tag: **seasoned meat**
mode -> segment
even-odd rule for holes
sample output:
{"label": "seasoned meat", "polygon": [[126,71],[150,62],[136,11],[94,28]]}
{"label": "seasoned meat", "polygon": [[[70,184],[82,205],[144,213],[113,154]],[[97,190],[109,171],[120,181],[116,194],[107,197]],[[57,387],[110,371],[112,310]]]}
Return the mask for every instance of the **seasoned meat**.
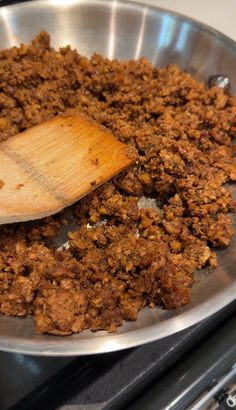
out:
{"label": "seasoned meat", "polygon": [[[189,302],[195,271],[204,267],[213,268],[217,266],[217,258],[211,247],[228,246],[233,232],[229,214],[234,208],[230,190],[225,184],[236,179],[235,147],[232,142],[236,132],[236,96],[228,96],[219,87],[208,88],[174,65],[161,68],[154,67],[144,58],[137,61],[111,61],[97,54],[88,59],[68,46],[55,51],[50,45],[49,35],[43,31],[29,44],[0,51],[0,141],[4,141],[19,132],[75,107],[107,128],[121,141],[125,142],[137,156],[137,161],[126,170],[65,211],[57,215],[32,223],[22,223],[0,227],[0,313],[14,316],[34,315],[36,333],[63,335],[80,332],[84,329],[115,331],[126,320],[136,320],[140,309],[157,305],[172,310]],[[68,230],[67,247],[56,249],[55,239],[63,226]],[[69,212],[76,221],[76,227],[70,230],[68,223]]]}

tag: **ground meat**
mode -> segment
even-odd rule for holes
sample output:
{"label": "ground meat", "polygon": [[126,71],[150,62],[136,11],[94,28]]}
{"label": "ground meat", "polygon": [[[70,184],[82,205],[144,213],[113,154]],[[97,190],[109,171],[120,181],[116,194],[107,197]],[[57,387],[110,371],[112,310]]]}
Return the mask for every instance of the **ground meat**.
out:
{"label": "ground meat", "polygon": [[[227,95],[217,87],[208,88],[174,65],[162,69],[154,67],[144,58],[137,61],[111,61],[95,53],[89,60],[68,46],[57,51],[51,48],[49,35],[42,31],[31,44],[0,51],[0,141],[4,141],[19,132],[75,107],[107,128],[120,140],[137,152],[137,161],[126,170],[68,209],[57,215],[34,222],[0,226],[0,313],[14,316],[34,315],[36,332],[63,335],[80,332],[84,329],[116,331],[124,320],[136,320],[140,309],[146,306],[154,308],[156,304],[171,310],[188,303],[196,269],[217,267],[216,255],[210,247],[227,246],[233,233],[229,214],[234,208],[230,190],[223,184],[236,180],[236,151],[233,141],[236,131],[236,97]],[[57,236],[64,228],[67,247],[56,249]],[[76,225],[72,230],[68,222],[72,214]]]}

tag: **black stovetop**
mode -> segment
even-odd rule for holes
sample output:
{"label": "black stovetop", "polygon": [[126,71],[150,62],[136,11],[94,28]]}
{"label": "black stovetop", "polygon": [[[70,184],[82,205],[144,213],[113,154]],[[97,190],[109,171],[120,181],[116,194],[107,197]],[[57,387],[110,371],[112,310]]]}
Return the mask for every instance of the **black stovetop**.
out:
{"label": "black stovetop", "polygon": [[[136,403],[132,409],[163,409],[167,408],[156,404],[160,398],[163,402],[176,400],[178,394],[183,401],[180,390],[191,389],[188,385],[198,378],[200,373],[205,374],[204,366],[211,369],[211,377],[216,376],[224,368],[231,365],[236,358],[236,302],[233,302],[225,309],[194,326],[167,338],[125,351],[84,357],[61,358],[37,357],[8,353],[0,353],[0,410],[12,409],[77,410],[126,409],[130,402]],[[145,407],[152,401],[148,395],[153,389],[153,383],[157,386],[162,382],[155,401],[155,407]],[[191,393],[186,400],[190,402],[194,400],[200,386],[195,385]],[[182,373],[186,374],[186,366],[191,370],[188,377],[183,379]],[[171,379],[166,383],[166,392],[163,385],[166,377]],[[168,408],[184,410],[181,403],[180,407],[168,407]],[[167,388],[168,384],[172,384],[172,389]],[[142,397],[144,390],[147,398]],[[185,361],[187,365],[181,370]],[[177,383],[178,377],[180,384]]]}

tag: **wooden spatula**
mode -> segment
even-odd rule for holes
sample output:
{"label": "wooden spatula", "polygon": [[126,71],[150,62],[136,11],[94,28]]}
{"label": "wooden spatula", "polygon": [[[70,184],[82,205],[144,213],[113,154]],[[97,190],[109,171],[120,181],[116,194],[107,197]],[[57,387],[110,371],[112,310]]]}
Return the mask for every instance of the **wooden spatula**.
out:
{"label": "wooden spatula", "polygon": [[79,199],[127,167],[132,161],[127,152],[127,147],[111,135],[105,128],[82,116],[75,110],[61,116],[57,116],[46,122],[27,130],[0,144],[0,224],[37,219],[56,213]]}

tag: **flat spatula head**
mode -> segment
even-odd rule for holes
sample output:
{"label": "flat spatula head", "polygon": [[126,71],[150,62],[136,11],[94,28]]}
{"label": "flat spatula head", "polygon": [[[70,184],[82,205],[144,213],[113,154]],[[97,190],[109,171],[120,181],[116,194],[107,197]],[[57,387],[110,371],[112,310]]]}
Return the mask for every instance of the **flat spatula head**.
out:
{"label": "flat spatula head", "polygon": [[74,111],[72,111],[66,115],[56,117],[46,122],[36,126],[0,144],[0,224],[37,219],[56,213],[84,196],[94,189],[126,168],[133,160],[127,150],[127,146],[118,141],[114,136],[101,126]]}

